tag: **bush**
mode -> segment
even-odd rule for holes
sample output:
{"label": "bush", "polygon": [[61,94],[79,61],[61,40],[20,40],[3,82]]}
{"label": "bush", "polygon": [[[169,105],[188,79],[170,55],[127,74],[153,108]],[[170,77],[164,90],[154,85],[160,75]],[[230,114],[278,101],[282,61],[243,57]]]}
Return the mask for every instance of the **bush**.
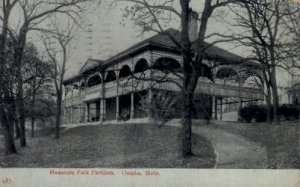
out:
{"label": "bush", "polygon": [[128,121],[130,118],[130,109],[126,108],[126,109],[121,110],[121,112],[118,120],[124,121]]}
{"label": "bush", "polygon": [[281,116],[285,118],[285,120],[290,120],[299,119],[299,109],[296,105],[288,104],[284,104],[279,108],[279,112]]}
{"label": "bush", "polygon": [[148,95],[144,96],[141,100],[140,102],[141,110],[151,115],[155,120],[158,126],[160,126],[164,124],[168,119],[172,118],[176,112],[175,105],[176,101],[176,97],[173,96],[170,92],[162,91],[158,91],[157,93],[153,95],[153,97],[152,101],[150,100]]}
{"label": "bush", "polygon": [[[265,122],[267,121],[268,109],[266,105],[258,105],[254,115],[254,120],[257,122],[262,123],[260,122]],[[271,114],[272,114],[273,108],[272,106],[271,110]],[[273,115],[271,115],[271,119],[273,119]]]}
{"label": "bush", "polygon": [[[266,122],[267,120],[267,106],[265,105],[250,105],[242,108],[239,112],[239,114],[244,121],[248,123],[252,122],[254,120],[257,122]],[[300,108],[295,105],[287,104],[281,105],[278,111],[278,115],[280,115],[281,119],[283,116],[285,120],[292,120],[299,119],[300,110],[298,109]],[[273,118],[273,106],[271,109],[271,121]]]}
{"label": "bush", "polygon": [[247,123],[251,123],[254,117],[255,113],[256,109],[257,111],[258,106],[256,105],[249,105],[251,106],[247,106],[240,109],[239,114],[242,119]]}
{"label": "bush", "polygon": [[[250,105],[242,108],[239,112],[239,114],[243,120],[247,123],[249,123],[253,121],[254,120],[256,122],[266,122],[267,120],[267,118],[268,110],[266,105]],[[273,113],[273,106],[271,109],[271,113]],[[273,119],[273,117],[271,114],[271,119]]]}

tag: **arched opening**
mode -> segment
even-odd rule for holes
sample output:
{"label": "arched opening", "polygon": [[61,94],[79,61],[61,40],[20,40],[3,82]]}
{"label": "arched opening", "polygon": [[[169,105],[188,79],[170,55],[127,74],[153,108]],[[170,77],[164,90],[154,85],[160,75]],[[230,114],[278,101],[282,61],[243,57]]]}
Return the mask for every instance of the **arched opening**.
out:
{"label": "arched opening", "polygon": [[223,68],[219,70],[216,75],[216,78],[222,79],[235,78],[237,77],[237,72],[230,68]]}
{"label": "arched opening", "polygon": [[76,83],[73,87],[73,94],[77,94],[79,91],[79,87]]}
{"label": "arched opening", "polygon": [[114,71],[112,70],[110,71],[108,71],[107,74],[105,81],[106,83],[111,82],[116,80],[116,75]]}
{"label": "arched opening", "polygon": [[136,64],[134,69],[134,73],[144,72],[145,71],[149,69],[149,65],[146,59],[143,59],[139,60]]}
{"label": "arched opening", "polygon": [[206,77],[211,80],[213,81],[213,74],[211,70],[211,68],[209,68],[206,64],[202,64],[201,69],[201,73],[200,77]]}
{"label": "arched opening", "polygon": [[243,86],[254,88],[259,88],[259,84],[261,84],[261,80],[263,80],[257,72],[251,69],[249,69],[244,72],[243,73]]}
{"label": "arched opening", "polygon": [[128,65],[124,65],[121,69],[120,71],[119,78],[121,79],[129,76],[132,75],[132,72],[129,66]]}
{"label": "arched opening", "polygon": [[73,87],[73,89],[79,89],[79,87],[76,83]]}
{"label": "arched opening", "polygon": [[166,73],[173,72],[181,72],[181,67],[180,63],[176,60],[171,58],[165,57],[161,58],[160,58],[154,63],[152,68],[158,70],[162,71]]}
{"label": "arched opening", "polygon": [[65,92],[66,90],[66,97],[71,97],[72,95],[72,87],[71,86],[67,86]]}
{"label": "arched opening", "polygon": [[254,75],[252,76],[247,77],[243,84],[243,86],[254,88],[259,88],[260,78],[257,76]]}
{"label": "arched opening", "polygon": [[88,80],[87,85],[89,87],[91,87],[101,84],[101,77],[99,75],[95,75],[93,76]]}
{"label": "arched opening", "polygon": [[85,88],[85,82],[82,82],[80,86],[80,89],[82,92]]}

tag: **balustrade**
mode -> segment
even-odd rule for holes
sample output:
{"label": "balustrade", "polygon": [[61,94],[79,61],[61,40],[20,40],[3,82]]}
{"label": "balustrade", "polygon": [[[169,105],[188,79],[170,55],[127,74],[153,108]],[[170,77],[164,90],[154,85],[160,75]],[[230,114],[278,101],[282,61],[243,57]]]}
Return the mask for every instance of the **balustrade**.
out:
{"label": "balustrade", "polygon": [[[263,99],[263,93],[260,89],[242,86],[241,88],[238,83],[233,81],[225,81],[221,79],[216,79],[214,83],[209,79],[205,77],[200,77],[195,91],[197,93],[201,93],[214,95],[226,97],[239,97],[253,99]],[[117,81],[112,81],[105,84],[105,93],[106,97],[115,97],[118,93],[118,95],[122,95],[127,94],[133,91],[139,91],[144,90],[149,88],[151,81],[148,81],[145,79],[150,78],[150,74],[151,70],[147,70],[147,71],[134,74],[137,79],[126,77],[119,80],[119,91],[117,94]],[[180,83],[182,80],[178,77],[182,75],[177,76],[171,73],[167,74],[167,75],[163,72],[159,71],[155,71],[152,75],[153,80],[158,80],[163,79],[164,83],[160,83],[153,81],[154,88],[167,90],[174,91],[181,91],[177,84],[171,82],[176,82]],[[76,94],[72,96],[68,96],[66,99],[67,106],[68,105],[80,104],[84,99],[97,97],[101,98],[102,85],[100,84],[95,86],[86,88],[86,91],[81,91]],[[166,81],[170,80],[170,82]],[[141,80],[138,79],[141,78]]]}

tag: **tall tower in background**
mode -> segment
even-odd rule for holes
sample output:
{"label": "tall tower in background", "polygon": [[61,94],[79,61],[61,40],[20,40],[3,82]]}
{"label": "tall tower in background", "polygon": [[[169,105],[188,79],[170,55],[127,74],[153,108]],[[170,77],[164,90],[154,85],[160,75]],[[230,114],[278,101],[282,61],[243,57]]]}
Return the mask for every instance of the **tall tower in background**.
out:
{"label": "tall tower in background", "polygon": [[94,49],[93,42],[93,37],[94,39],[93,32],[93,24],[91,23],[90,22],[87,26],[86,34],[85,39],[85,46],[87,58],[92,58],[92,55],[94,51],[92,50]]}
{"label": "tall tower in background", "polygon": [[113,35],[113,31],[114,29],[112,24],[114,21],[112,10],[110,6],[111,1],[110,3],[108,0],[104,0],[101,4],[100,10],[98,10],[94,13],[93,14],[90,19],[84,34],[84,46],[86,55],[84,55],[88,58],[101,59],[103,60],[108,58],[118,52],[114,46],[118,45],[117,44],[117,40]]}

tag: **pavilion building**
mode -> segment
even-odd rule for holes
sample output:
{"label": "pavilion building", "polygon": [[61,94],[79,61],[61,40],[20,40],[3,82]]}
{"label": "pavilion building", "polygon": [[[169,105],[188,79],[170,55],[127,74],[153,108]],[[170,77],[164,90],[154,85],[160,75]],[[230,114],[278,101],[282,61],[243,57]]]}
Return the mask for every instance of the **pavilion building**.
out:
{"label": "pavilion building", "polygon": [[[171,35],[179,40],[180,32],[174,29],[169,29],[162,33],[158,34],[138,43],[116,55],[106,60],[88,59],[79,72],[73,76],[63,81],[66,88],[64,104],[64,123],[103,122],[109,120],[118,120],[127,115],[129,119],[140,118],[144,118],[148,115],[140,109],[140,99],[145,96],[151,99],[158,91],[167,91],[179,95],[181,90],[174,82],[181,84],[181,69],[183,62],[180,50],[168,35]],[[203,118],[221,119],[224,112],[236,111],[245,104],[256,102],[261,102],[265,99],[262,89],[255,86],[252,81],[259,78],[260,73],[258,65],[252,62],[248,62],[243,58],[221,48],[214,46],[210,46],[206,51],[199,80],[195,92],[195,97],[194,104],[197,111],[196,118]],[[181,112],[178,112],[178,118],[180,118]]]}

